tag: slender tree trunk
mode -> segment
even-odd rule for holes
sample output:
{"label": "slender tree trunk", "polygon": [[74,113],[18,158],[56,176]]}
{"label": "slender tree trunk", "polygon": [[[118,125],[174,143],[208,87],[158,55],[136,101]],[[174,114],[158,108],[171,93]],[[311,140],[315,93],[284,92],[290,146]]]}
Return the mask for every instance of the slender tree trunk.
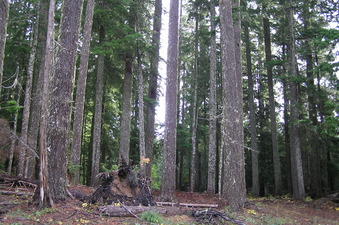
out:
{"label": "slender tree trunk", "polygon": [[0,0],[0,100],[1,98],[2,86],[3,74],[4,56],[6,41],[7,30],[7,26],[9,11],[9,0]]}
{"label": "slender tree trunk", "polygon": [[198,75],[199,71],[198,66],[198,55],[199,55],[198,51],[199,47],[198,38],[198,27],[199,25],[198,16],[196,16],[195,29],[195,53],[194,66],[193,85],[193,93],[192,114],[192,149],[190,175],[190,192],[194,192],[196,188],[196,181],[197,175],[196,171],[198,167],[196,166],[197,154],[197,138],[198,116],[197,103],[198,97],[197,99],[198,91]]}
{"label": "slender tree trunk", "polygon": [[[38,41],[36,52],[36,63],[33,76],[31,104],[28,131],[28,143],[29,147],[33,149],[37,149],[39,132],[39,128],[41,116],[42,94],[44,74],[44,64],[46,48],[46,41],[48,22],[49,4],[51,3],[47,0],[41,0],[39,6],[38,12],[39,16],[38,15],[39,20],[38,24],[39,26],[37,35]],[[32,151],[28,152],[27,151],[26,164],[27,177],[33,178],[37,175],[35,170],[36,166],[36,160]]]}
{"label": "slender tree trunk", "polygon": [[81,154],[82,134],[83,126],[84,110],[85,96],[87,79],[87,75],[89,55],[91,35],[93,19],[93,13],[95,4],[95,0],[88,0],[87,2],[85,23],[83,30],[83,42],[81,50],[80,65],[79,73],[78,75],[76,92],[75,109],[73,127],[73,135],[72,144],[71,161],[73,166],[75,166],[74,171],[74,177],[73,179],[74,183],[79,183],[80,177],[80,160]]}
{"label": "slender tree trunk", "polygon": [[[19,159],[18,174],[22,176],[27,177],[28,175],[28,171],[30,159],[34,155],[27,151],[28,135],[28,128],[30,116],[31,98],[32,85],[34,65],[38,38],[39,29],[39,12],[37,15],[36,22],[34,26],[33,36],[32,37],[31,48],[28,67],[27,72],[26,84],[24,104],[22,124],[21,133],[21,140],[19,150],[20,148]],[[40,1],[36,5],[39,10]]]}
{"label": "slender tree trunk", "polygon": [[51,92],[50,96],[48,129],[47,133],[48,137],[48,146],[50,150],[48,157],[48,168],[49,176],[48,183],[53,200],[64,200],[66,197],[66,188],[67,178],[66,174],[67,170],[67,151],[69,144],[70,121],[72,105],[72,96],[75,67],[77,47],[83,0],[63,0],[62,13],[60,28],[60,33],[58,43],[59,44],[56,59],[55,73],[51,80],[50,87]]}
{"label": "slender tree trunk", "polygon": [[[103,102],[104,84],[104,77],[105,59],[105,55],[99,53],[98,59],[97,76],[96,83],[95,106],[94,119],[93,128],[93,132],[92,155],[91,178],[91,186],[97,186],[98,184],[95,178],[99,172],[100,166],[100,149],[101,141],[102,119],[102,106]],[[105,30],[103,26],[100,26],[99,35],[100,42],[103,43],[105,36]]]}
{"label": "slender tree trunk", "polygon": [[132,61],[133,61],[131,53],[127,53],[126,55],[125,64],[125,72],[124,83],[123,96],[122,109],[120,138],[119,159],[120,161],[124,160],[127,164],[129,161],[130,141],[130,137],[131,115],[131,110],[132,88],[133,81],[132,74],[132,66],[133,68]]}
{"label": "slender tree trunk", "polygon": [[308,105],[308,110],[309,118],[311,122],[309,132],[309,145],[311,150],[310,157],[311,162],[310,171],[311,177],[310,175],[311,183],[310,188],[311,196],[315,196],[321,193],[321,169],[320,162],[321,158],[320,153],[321,148],[317,147],[317,143],[321,141],[318,136],[315,130],[318,124],[317,116],[316,99],[315,95],[316,89],[314,82],[314,69],[313,67],[314,61],[312,53],[312,49],[308,35],[310,31],[310,13],[309,9],[310,5],[308,1],[304,1],[305,6],[304,7],[303,16],[304,26],[304,30],[306,37],[304,42],[306,66],[306,74],[307,78],[306,85],[307,83]]}
{"label": "slender tree trunk", "polygon": [[[11,136],[10,154],[10,158],[8,168],[8,173],[11,174],[12,166],[13,162],[13,158],[15,149],[17,146],[17,140],[18,132],[17,134],[18,117],[18,113],[19,113],[18,109],[14,111],[13,129],[13,133]],[[17,85],[16,83],[17,89],[17,103],[19,103],[20,102],[22,86],[21,85],[23,79],[21,78],[23,77],[19,77],[20,72],[18,70],[18,78],[17,78],[19,81]],[[23,174],[18,172],[17,175],[19,176],[23,176]],[[21,163],[20,161],[19,163]],[[23,160],[24,162],[24,159]]]}
{"label": "slender tree trunk", "polygon": [[270,121],[271,135],[272,142],[273,160],[274,171],[275,191],[275,195],[282,195],[282,185],[281,172],[279,152],[278,143],[278,137],[276,123],[275,101],[274,94],[273,74],[272,57],[271,48],[270,27],[269,18],[263,18],[264,37],[265,47],[266,62],[267,72],[268,83],[269,95]]}
{"label": "slender tree trunk", "polygon": [[146,103],[147,108],[146,109],[146,113],[147,119],[146,117],[145,131],[146,129],[145,136],[145,140],[146,158],[150,159],[150,162],[146,166],[146,176],[151,178],[151,172],[153,153],[153,145],[155,129],[155,114],[156,110],[155,110],[157,98],[158,78],[159,74],[158,70],[159,62],[160,40],[161,23],[162,11],[162,0],[155,0],[155,8],[153,22],[152,47],[153,46],[150,59],[151,68],[149,84],[148,93],[148,97],[150,101]]}
{"label": "slender tree trunk", "polygon": [[43,82],[42,105],[40,125],[40,129],[39,131],[40,137],[39,141],[40,159],[39,182],[39,189],[35,190],[39,192],[38,197],[38,203],[40,207],[47,207],[53,205],[53,197],[52,199],[48,183],[49,176],[48,173],[48,153],[47,132],[47,128],[49,112],[48,110],[49,90],[49,82],[52,72],[53,74],[54,60],[53,54],[54,52],[54,26],[55,2],[54,0],[50,0],[48,18],[47,35],[46,39],[45,58],[43,69]]}
{"label": "slender tree trunk", "polygon": [[[129,163],[130,148],[131,116],[131,108],[133,80],[133,59],[134,57],[132,53],[133,49],[128,49],[126,53],[125,64],[125,72],[123,92],[121,123],[119,153],[119,162],[126,161],[124,162]],[[135,3],[133,0],[130,4],[130,12],[129,25],[134,31],[136,27],[136,20],[135,22],[136,14],[136,8]]]}
{"label": "slender tree trunk", "polygon": [[165,127],[164,142],[163,165],[162,181],[161,190],[161,198],[164,200],[172,200],[175,196],[175,192],[176,158],[176,150],[177,116],[177,99],[178,55],[178,42],[179,36],[178,32],[179,24],[179,0],[170,0],[169,25],[168,43],[167,56],[167,65],[166,96],[166,104]]}
{"label": "slender tree trunk", "polygon": [[211,35],[210,58],[210,81],[209,88],[210,86],[209,98],[210,102],[209,119],[209,139],[208,162],[208,177],[207,192],[213,194],[216,192],[216,148],[217,114],[216,85],[216,71],[217,73],[216,67],[217,63],[216,54],[217,49],[216,48],[216,33],[215,14],[216,16],[215,7],[215,2],[211,0],[210,4],[211,30]]}
{"label": "slender tree trunk", "polygon": [[252,69],[251,47],[250,45],[249,28],[248,24],[245,24],[244,29],[245,40],[246,50],[246,64],[248,79],[248,100],[249,108],[250,130],[251,141],[252,171],[252,195],[255,197],[259,196],[260,187],[259,182],[259,168],[258,153],[257,138],[256,107],[254,99],[254,85]]}
{"label": "slender tree trunk", "polygon": [[138,64],[138,88],[139,116],[138,120],[139,134],[139,139],[140,159],[140,174],[143,176],[147,175],[146,174],[146,166],[149,162],[147,158],[146,159],[145,139],[145,129],[144,108],[144,102],[143,97],[144,83],[141,59],[140,51],[138,48],[138,54],[137,58]]}
{"label": "slender tree trunk", "polygon": [[[290,125],[290,138],[291,160],[292,181],[293,187],[293,197],[299,200],[304,199],[305,195],[302,164],[301,155],[300,140],[298,130],[299,111],[298,110],[298,95],[297,84],[295,80],[292,80],[291,85],[291,102]],[[288,15],[289,37],[289,73],[292,78],[297,78],[297,69],[296,52],[294,30],[294,11],[292,7],[294,1],[289,0],[288,4]]]}
{"label": "slender tree trunk", "polygon": [[[242,69],[237,66],[240,54],[238,51],[240,50],[240,44],[237,35],[235,37],[232,15],[232,0],[220,0],[220,10],[221,38],[222,56],[223,92],[223,130],[222,128],[224,153],[223,157],[224,165],[224,176],[222,192],[223,200],[227,201],[233,210],[238,210],[243,207],[246,200],[245,173],[243,134],[243,117],[242,82],[241,71],[236,70]],[[237,24],[241,21],[237,21],[235,26],[238,30]],[[237,42],[239,46],[235,46]]]}

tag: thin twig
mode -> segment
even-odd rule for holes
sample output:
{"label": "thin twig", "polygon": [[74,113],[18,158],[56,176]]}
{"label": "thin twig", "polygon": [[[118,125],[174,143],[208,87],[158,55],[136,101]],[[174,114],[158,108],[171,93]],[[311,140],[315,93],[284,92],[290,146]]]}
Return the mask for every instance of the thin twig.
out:
{"label": "thin twig", "polygon": [[136,218],[140,220],[142,219],[139,217],[126,207],[123,203],[118,200],[118,201],[120,204],[125,210]]}

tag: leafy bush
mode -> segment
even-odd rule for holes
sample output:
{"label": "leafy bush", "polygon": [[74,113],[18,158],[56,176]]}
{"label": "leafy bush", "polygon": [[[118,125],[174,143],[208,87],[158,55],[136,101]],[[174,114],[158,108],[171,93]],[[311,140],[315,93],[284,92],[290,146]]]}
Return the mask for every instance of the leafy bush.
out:
{"label": "leafy bush", "polygon": [[152,223],[160,224],[164,223],[164,219],[163,218],[159,213],[152,211],[146,211],[141,214],[141,219],[147,222]]}

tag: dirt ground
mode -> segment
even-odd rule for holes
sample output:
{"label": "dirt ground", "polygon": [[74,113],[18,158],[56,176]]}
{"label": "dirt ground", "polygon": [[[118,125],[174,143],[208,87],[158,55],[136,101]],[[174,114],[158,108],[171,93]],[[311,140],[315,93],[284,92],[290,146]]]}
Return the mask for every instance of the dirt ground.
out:
{"label": "dirt ground", "polygon": [[[34,205],[30,204],[31,198],[32,190],[24,187],[17,188],[11,187],[0,187],[0,219],[0,224],[63,224],[108,224],[112,225],[117,224],[158,224],[156,223],[150,223],[132,216],[126,217],[111,217],[100,215],[97,209],[99,205],[93,205],[74,199],[70,199],[51,208],[41,209]],[[339,224],[339,204],[333,202],[328,198],[324,198],[316,200],[307,199],[310,201],[295,201],[289,198],[259,198],[253,199],[249,198],[249,205],[241,212],[236,213],[230,212],[227,208],[221,208],[213,209],[237,220],[239,224]],[[198,224],[192,214],[197,211],[207,210],[205,209],[191,208],[184,207],[175,215],[162,215],[163,220],[160,224]],[[176,192],[176,201],[182,203],[209,204],[217,204],[219,196],[200,193]],[[94,190],[88,187],[82,186],[70,187],[89,196]],[[159,193],[155,191],[153,193],[156,199]],[[230,222],[228,223],[215,223],[218,224],[234,224]]]}

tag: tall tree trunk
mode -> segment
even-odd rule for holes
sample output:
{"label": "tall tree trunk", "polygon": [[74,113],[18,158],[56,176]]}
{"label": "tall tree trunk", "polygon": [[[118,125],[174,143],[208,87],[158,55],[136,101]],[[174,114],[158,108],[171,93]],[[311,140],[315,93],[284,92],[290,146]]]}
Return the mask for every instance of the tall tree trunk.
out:
{"label": "tall tree trunk", "polygon": [[[98,59],[97,76],[96,83],[95,106],[94,119],[93,128],[93,132],[92,155],[91,178],[91,186],[97,186],[98,184],[95,178],[99,172],[100,164],[100,149],[101,141],[102,119],[102,106],[103,102],[104,84],[104,75],[105,59],[105,55],[99,53]],[[99,35],[100,42],[103,43],[105,38],[105,30],[103,26],[100,26]]]}
{"label": "tall tree trunk", "polygon": [[83,42],[81,50],[80,65],[78,77],[77,82],[76,94],[74,119],[73,126],[73,137],[72,142],[71,161],[73,166],[75,166],[74,170],[74,174],[73,183],[79,183],[80,177],[80,159],[81,155],[82,133],[83,127],[84,109],[85,97],[87,77],[88,65],[90,44],[92,27],[93,19],[93,13],[95,4],[95,0],[88,0],[87,2],[85,23],[83,30]]}
{"label": "tall tree trunk", "polygon": [[[14,113],[13,128],[13,133],[11,136],[10,154],[9,161],[8,169],[8,173],[11,174],[12,167],[13,161],[14,152],[17,145],[17,138],[18,134],[17,130],[18,120],[18,116],[19,112],[17,108]],[[18,75],[17,79],[19,80],[17,84],[16,83],[17,98],[16,100],[19,105],[20,102],[22,86],[22,77],[18,77],[20,76],[20,72],[18,70]],[[17,175],[19,176],[23,176],[23,174],[18,172]],[[23,162],[22,164],[24,164],[24,162]],[[18,162],[20,163],[22,162]],[[24,161],[24,158],[23,160]]]}
{"label": "tall tree trunk", "polygon": [[[314,62],[312,52],[312,48],[310,42],[309,34],[310,30],[310,13],[309,8],[310,6],[309,1],[304,1],[305,6],[304,7],[303,15],[304,29],[304,35],[306,35],[304,43],[305,53],[304,57],[306,61],[306,74],[307,78],[306,85],[307,83],[308,105],[308,110],[309,118],[311,122],[310,126],[315,129],[318,124],[317,115],[316,101],[315,97],[316,89],[314,82],[314,70],[313,66]],[[321,141],[318,136],[314,129],[310,129],[309,134],[310,135],[308,144],[311,150],[310,157],[311,161],[310,172],[311,176],[310,177],[311,181],[310,188],[311,195],[315,196],[321,192],[321,174],[320,159],[321,161],[320,152],[321,148],[317,147],[317,143]]]}
{"label": "tall tree trunk", "polygon": [[46,40],[45,57],[43,69],[43,85],[42,102],[41,104],[42,108],[41,113],[40,128],[39,132],[40,136],[39,141],[40,159],[39,182],[39,189],[36,190],[38,198],[37,201],[40,207],[47,207],[53,205],[53,199],[51,196],[49,185],[48,162],[48,157],[47,128],[49,112],[48,108],[49,94],[49,82],[52,72],[53,74],[54,60],[53,54],[54,52],[54,24],[55,4],[55,0],[50,0],[48,18],[47,35]]}
{"label": "tall tree trunk", "polygon": [[132,78],[133,64],[132,62],[133,60],[131,52],[126,54],[125,63],[125,75],[124,79],[123,98],[122,107],[121,124],[120,137],[119,158],[119,162],[124,161],[129,164],[130,139],[130,135],[131,117],[131,104],[132,94],[133,76]]}
{"label": "tall tree trunk", "polygon": [[250,47],[249,27],[247,22],[244,27],[245,42],[246,48],[246,64],[248,79],[248,102],[249,108],[250,130],[251,143],[252,169],[252,195],[256,197],[259,196],[260,187],[259,182],[259,170],[258,153],[257,138],[256,107],[254,99],[254,85],[252,69],[251,46]]}
{"label": "tall tree trunk", "polygon": [[9,0],[0,0],[0,100],[1,98],[2,86],[3,74],[4,56],[6,41],[7,30],[7,26],[9,11]]}
{"label": "tall tree trunk", "polygon": [[177,81],[178,73],[178,42],[179,36],[178,32],[179,24],[179,0],[170,0],[169,25],[168,38],[167,61],[167,66],[166,95],[166,104],[165,127],[164,141],[163,166],[162,180],[161,191],[161,198],[164,200],[172,200],[175,196],[175,190],[176,161],[176,150],[177,116],[177,87],[178,79]]}
{"label": "tall tree trunk", "polygon": [[159,74],[158,70],[159,62],[160,40],[161,23],[162,11],[162,0],[155,0],[155,8],[153,22],[152,44],[153,48],[151,54],[150,61],[151,67],[149,84],[148,93],[148,97],[151,101],[146,103],[147,108],[146,109],[146,115],[147,117],[145,127],[145,140],[146,158],[150,158],[150,162],[146,166],[146,176],[151,178],[151,172],[153,153],[153,145],[155,129],[155,115],[156,111],[155,110],[157,98],[158,78]]}
{"label": "tall tree trunk", "polygon": [[211,23],[210,27],[211,33],[210,59],[210,82],[209,86],[210,90],[209,95],[209,101],[210,106],[209,113],[209,137],[208,160],[208,177],[207,192],[213,194],[216,192],[216,136],[217,126],[216,128],[217,122],[217,111],[216,88],[217,90],[216,81],[216,74],[217,70],[216,68],[217,62],[216,53],[217,49],[216,42],[216,29],[215,14],[216,16],[215,7],[215,2],[211,0],[210,5],[210,11]]}
{"label": "tall tree trunk", "polygon": [[[38,33],[38,40],[36,56],[36,63],[33,76],[31,105],[30,112],[28,132],[28,143],[29,147],[33,149],[37,149],[39,130],[40,120],[41,116],[42,94],[44,75],[44,63],[46,51],[46,38],[47,34],[49,6],[50,2],[47,0],[40,1],[38,12],[39,14],[38,18],[39,18],[38,26],[39,24]],[[33,156],[33,152],[29,151],[31,152],[27,152],[26,163],[27,176],[32,178],[37,175],[35,169],[36,167],[36,161]]]}
{"label": "tall tree trunk", "polygon": [[[220,13],[221,35],[222,59],[223,91],[223,141],[224,153],[223,157],[224,165],[224,170],[222,194],[223,200],[227,201],[233,210],[238,210],[243,207],[246,200],[245,173],[243,134],[243,115],[242,82],[241,71],[236,71],[240,69],[237,64],[240,48],[240,43],[238,43],[238,39],[235,35],[232,16],[232,0],[220,0]],[[235,46],[237,42],[239,46]],[[240,24],[240,21],[235,22]]]}
{"label": "tall tree trunk", "polygon": [[139,116],[138,120],[139,134],[139,139],[140,159],[140,174],[143,176],[147,175],[146,174],[146,166],[149,162],[147,158],[146,159],[145,139],[145,129],[144,108],[143,92],[144,88],[143,75],[141,59],[141,55],[139,47],[138,48],[138,54],[137,58],[138,64],[138,90]]}
{"label": "tall tree trunk", "polygon": [[62,13],[60,28],[59,45],[56,57],[56,62],[55,73],[51,80],[50,87],[51,92],[50,97],[49,111],[50,113],[48,124],[48,146],[50,150],[48,157],[48,168],[49,176],[48,183],[53,200],[64,200],[66,197],[66,186],[67,178],[66,174],[67,168],[67,151],[69,144],[70,121],[72,105],[72,96],[75,67],[76,55],[82,7],[83,0],[63,0]]}
{"label": "tall tree trunk", "polygon": [[[32,85],[34,66],[38,38],[39,18],[39,12],[37,14],[36,22],[33,29],[34,29],[32,36],[31,48],[28,66],[27,71],[26,85],[25,94],[23,114],[22,122],[21,135],[21,141],[19,149],[20,149],[19,158],[18,174],[27,178],[28,174],[28,170],[29,166],[28,163],[32,155],[27,151],[28,135],[28,129],[30,114]],[[36,5],[39,10],[40,1]]]}
{"label": "tall tree trunk", "polygon": [[278,137],[276,123],[276,119],[275,102],[274,93],[273,74],[272,57],[271,48],[270,27],[269,18],[263,18],[263,24],[265,48],[266,62],[267,74],[269,94],[269,103],[270,119],[271,137],[272,141],[273,161],[274,170],[275,192],[276,195],[282,195],[282,185],[281,172],[279,152],[278,143]]}
{"label": "tall tree trunk", "polygon": [[[299,111],[298,110],[298,95],[297,84],[295,80],[292,80],[290,85],[291,87],[291,102],[290,125],[290,138],[291,160],[292,181],[293,187],[293,197],[299,200],[304,199],[305,195],[302,164],[301,155],[300,140],[298,130]],[[294,11],[292,7],[294,1],[290,0],[287,5],[288,7],[287,13],[288,18],[289,34],[289,73],[292,78],[297,78],[297,69],[296,52],[294,30]]]}
{"label": "tall tree trunk", "polygon": [[[194,69],[193,82],[192,80],[193,86],[193,92],[192,113],[192,149],[190,173],[190,192],[194,192],[196,188],[196,181],[197,175],[196,171],[198,167],[197,167],[196,163],[197,157],[197,141],[198,113],[197,104],[198,96],[197,98],[198,92],[198,75],[199,71],[198,66],[199,45],[198,40],[198,32],[199,20],[198,16],[196,16],[195,27],[195,50]],[[198,15],[198,9],[195,10],[197,10],[196,15]]]}

